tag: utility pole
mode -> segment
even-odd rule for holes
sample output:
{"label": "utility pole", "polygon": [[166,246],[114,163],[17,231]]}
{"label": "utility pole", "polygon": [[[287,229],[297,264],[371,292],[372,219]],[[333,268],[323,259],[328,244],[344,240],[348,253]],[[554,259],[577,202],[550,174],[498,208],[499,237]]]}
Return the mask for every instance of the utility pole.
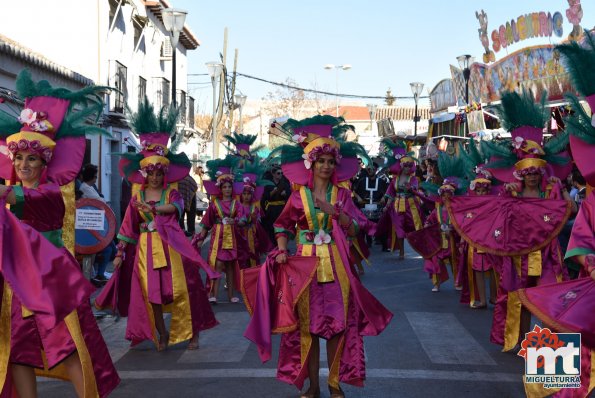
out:
{"label": "utility pole", "polygon": [[234,99],[235,93],[236,79],[237,73],[238,53],[238,49],[235,49],[234,64],[232,78],[230,85],[230,103],[231,107],[229,110],[228,129],[231,134],[233,127],[234,111],[236,105]]}
{"label": "utility pole", "polygon": [[[223,106],[225,94],[226,76],[226,59],[228,36],[228,29],[229,28],[225,27],[224,32],[224,38],[222,60],[220,61],[224,64],[224,69],[220,79],[219,99],[217,108],[218,110],[216,114],[214,121],[213,119],[214,126],[217,126],[220,122],[222,118],[223,112]],[[215,135],[213,139],[213,144],[214,148],[213,153],[215,158],[219,157],[218,156],[219,142],[219,137]],[[217,131],[214,127],[213,131]]]}

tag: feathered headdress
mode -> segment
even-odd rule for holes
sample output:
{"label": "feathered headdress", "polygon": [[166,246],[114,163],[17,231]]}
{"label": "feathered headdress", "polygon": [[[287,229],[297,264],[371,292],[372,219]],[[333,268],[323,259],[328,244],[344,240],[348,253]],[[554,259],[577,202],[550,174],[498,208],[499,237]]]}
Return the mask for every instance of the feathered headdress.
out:
{"label": "feathered headdress", "polygon": [[474,192],[476,188],[485,188],[490,189],[492,182],[492,174],[485,167],[485,162],[474,140],[470,140],[466,151],[461,143],[459,146],[459,153],[464,166],[463,166],[466,173],[466,177],[469,181],[469,189]]}
{"label": "feathered headdress", "polygon": [[292,183],[300,185],[308,185],[311,181],[312,175],[311,168],[313,164],[321,155],[328,154],[333,155],[337,162],[335,172],[333,176],[334,182],[339,182],[348,180],[358,172],[359,168],[358,156],[369,163],[369,158],[365,150],[360,144],[353,142],[347,142],[343,140],[347,129],[353,127],[343,124],[344,118],[336,118],[328,115],[318,116],[301,120],[290,119],[282,125],[282,130],[288,139],[292,140],[294,144],[284,145],[275,149],[269,156],[268,161],[281,163],[284,174]]}
{"label": "feathered headdress", "polygon": [[440,151],[438,158],[438,167],[441,175],[445,176],[441,186],[428,181],[420,183],[422,188],[429,193],[438,196],[447,191],[451,191],[453,195],[461,195],[465,193],[468,186],[468,182],[464,177],[466,173],[465,168],[465,164],[459,155],[452,156]]}
{"label": "feathered headdress", "polygon": [[265,162],[257,156],[254,158],[252,163],[245,163],[243,169],[237,169],[235,173],[234,192],[239,192],[250,191],[253,195],[251,200],[259,202],[264,192],[264,187],[268,185],[274,185],[272,181],[262,178],[267,168]]}
{"label": "feathered headdress", "polygon": [[595,151],[595,40],[592,33],[584,29],[584,42],[580,45],[574,41],[567,44],[555,46],[562,56],[563,62],[569,73],[574,86],[579,93],[584,97],[591,110],[591,116],[587,113],[576,96],[570,93],[566,94],[566,98],[575,112],[565,119],[566,125],[566,130],[570,135],[570,144],[574,160],[589,185],[595,186],[595,163],[592,158]]}
{"label": "feathered headdress", "polygon": [[[239,162],[239,158],[228,154],[224,159],[214,159],[206,162],[207,170],[207,175],[209,176],[209,180],[203,181],[205,189],[209,195],[221,196],[221,192],[220,188],[225,183],[229,183],[234,186],[235,178],[235,170]],[[240,194],[241,190],[236,192],[235,187],[234,188],[234,194]]]}
{"label": "feathered headdress", "polygon": [[254,157],[253,154],[263,147],[265,145],[261,145],[251,148],[251,147],[257,139],[257,135],[253,135],[241,134],[235,132],[230,135],[225,135],[224,138],[234,147],[226,146],[229,151],[234,153],[236,157],[237,156],[245,160],[252,162]]}
{"label": "feathered headdress", "polygon": [[382,169],[387,169],[394,174],[400,174],[402,170],[403,165],[409,165],[409,170],[410,174],[415,174],[415,164],[416,160],[413,156],[414,152],[407,152],[407,148],[406,143],[400,140],[396,142],[388,138],[384,138],[381,142],[381,146],[385,163]]}
{"label": "feathered headdress", "polygon": [[17,117],[0,110],[0,155],[0,177],[15,182],[12,159],[16,152],[24,150],[39,154],[48,166],[42,179],[46,178],[63,186],[75,179],[81,167],[86,147],[85,134],[99,134],[110,135],[107,131],[95,125],[102,113],[104,104],[103,96],[108,87],[90,86],[75,92],[64,88],[53,88],[48,81],[34,82],[28,69],[19,73],[16,82],[16,89],[19,96],[25,99],[24,108]]}
{"label": "feathered headdress", "polygon": [[495,177],[502,181],[510,181],[512,177],[522,180],[525,174],[539,172],[543,174],[554,174],[563,179],[569,171],[570,158],[563,152],[568,143],[568,133],[562,133],[551,139],[544,145],[543,140],[543,129],[550,116],[549,111],[545,106],[546,92],[542,96],[540,102],[535,102],[531,91],[523,90],[521,94],[514,92],[505,92],[501,98],[501,104],[495,108],[500,118],[501,125],[511,133],[512,143],[482,141],[482,153],[491,160],[486,166]]}
{"label": "feathered headdress", "polygon": [[144,184],[147,172],[157,169],[164,171],[164,184],[178,181],[188,175],[191,165],[190,161],[185,153],[173,153],[168,147],[168,143],[171,137],[175,136],[178,116],[178,109],[171,106],[160,108],[159,115],[155,113],[153,106],[146,97],[140,104],[136,113],[128,111],[128,123],[133,132],[139,137],[142,149],[140,153],[118,153],[122,158],[119,165],[121,175],[133,183]]}

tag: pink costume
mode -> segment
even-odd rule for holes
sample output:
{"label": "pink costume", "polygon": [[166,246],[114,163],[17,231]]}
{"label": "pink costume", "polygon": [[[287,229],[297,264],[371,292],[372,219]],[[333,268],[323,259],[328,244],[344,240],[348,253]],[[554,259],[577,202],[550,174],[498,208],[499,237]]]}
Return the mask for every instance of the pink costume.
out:
{"label": "pink costume", "polygon": [[[171,134],[175,132],[175,124],[167,122],[173,118],[162,109],[158,118],[147,98],[139,104],[138,111],[132,118],[131,128],[139,135],[142,149],[139,153],[123,154],[119,164],[121,175],[133,184],[133,194],[118,235],[121,244],[127,244],[126,257],[117,273],[118,278],[112,277],[95,303],[97,307],[128,308],[128,321],[125,336],[133,346],[145,340],[153,341],[157,347],[160,343],[154,315],[153,305],[159,305],[164,313],[171,313],[171,320],[168,344],[174,344],[189,340],[201,331],[218,325],[211,308],[199,272],[199,266],[211,277],[218,277],[217,273],[211,270],[181,230],[178,221],[184,206],[182,197],[172,184],[188,175],[190,162],[184,153],[173,153],[167,148]],[[151,175],[164,177],[160,198],[155,201],[147,201],[145,184],[150,184]],[[148,204],[153,209],[149,212],[141,212],[134,202]],[[168,213],[159,213],[156,209],[168,205],[173,206],[175,211]],[[120,292],[129,282],[129,297],[122,296]],[[130,246],[136,246],[132,254]],[[129,298],[127,305],[121,302]],[[145,131],[155,128],[159,131]]]}
{"label": "pink costume", "polygon": [[564,280],[565,276],[561,261],[560,249],[556,237],[570,214],[570,204],[565,201],[552,199],[476,196],[474,197],[455,197],[447,204],[453,226],[467,243],[479,250],[502,257],[497,303],[495,309],[490,341],[504,346],[504,350],[511,350],[520,339],[520,317],[521,305],[516,297],[508,294],[528,285],[537,278],[537,285]]}
{"label": "pink costume", "polygon": [[[244,211],[242,206],[238,200],[223,200],[217,197],[213,197],[199,225],[203,228],[200,236],[204,238],[210,230],[211,232],[211,238],[208,257],[208,262],[212,269],[215,269],[217,260],[225,262],[236,262],[238,259],[238,244],[242,244],[244,240],[236,223],[244,216]],[[234,224],[225,224],[224,220],[229,218],[234,220]]]}
{"label": "pink costume", "polygon": [[[309,376],[306,361],[310,348],[312,334],[328,339],[338,334],[343,334],[340,344],[340,365],[332,369],[329,378],[336,383],[340,381],[362,387],[365,376],[365,365],[362,336],[378,335],[388,324],[393,316],[361,284],[350,268],[347,242],[344,233],[335,221],[313,207],[310,189],[303,187],[298,191],[294,191],[280,216],[275,223],[276,233],[284,233],[291,237],[295,236],[297,241],[297,256],[315,256],[319,258],[316,270],[305,283],[303,294],[297,303],[298,323],[282,335],[279,358],[278,378],[301,389],[304,381]],[[350,191],[330,185],[327,198],[330,203],[341,201],[345,202],[344,212],[355,218],[359,211],[352,202]],[[314,244],[314,237],[321,229],[332,236],[330,243],[318,245]],[[250,338],[250,326],[245,335]],[[268,359],[266,355],[260,355],[263,360]],[[283,324],[283,319],[273,322]]]}
{"label": "pink costume", "polygon": [[[17,203],[10,208],[27,225],[40,232],[44,237],[34,235],[30,239],[26,231],[11,232],[13,241],[3,239],[4,251],[11,247],[19,253],[18,260],[15,264],[3,261],[1,268],[3,274],[10,272],[14,264],[25,266],[26,253],[39,253],[38,262],[47,261],[47,265],[40,264],[43,277],[37,284],[32,280],[37,274],[29,271],[26,282],[27,287],[8,282],[14,278],[3,280],[1,313],[9,316],[0,315],[0,341],[2,345],[9,343],[8,358],[0,353],[0,375],[10,363],[35,367],[40,375],[66,376],[65,369],[59,364],[74,352],[78,352],[80,359],[91,362],[91,367],[84,367],[85,382],[90,384],[85,392],[102,397],[107,396],[120,382],[88,302],[92,289],[84,279],[76,261],[63,246],[61,230],[64,211],[64,204],[59,186],[50,183],[41,185],[34,190],[17,186],[13,188],[17,197]],[[50,323],[42,310],[32,306],[28,309],[22,304],[31,302],[31,298],[22,294],[42,295],[58,311],[68,310]],[[5,389],[0,388],[0,397],[10,397],[11,380],[0,380],[0,386],[4,383]],[[21,228],[17,222],[12,222],[12,227]],[[61,249],[54,249],[48,242]],[[32,269],[36,264],[30,262]]]}
{"label": "pink costume", "polygon": [[406,233],[421,229],[423,225],[423,220],[420,207],[421,203],[420,199],[414,193],[418,188],[418,179],[414,176],[408,176],[407,183],[398,185],[399,175],[395,175],[392,180],[387,191],[386,195],[391,201],[390,207],[387,211],[392,225],[392,229],[389,235],[389,247],[394,251],[397,238],[405,238]]}
{"label": "pink costume", "polygon": [[[151,304],[161,304],[165,313],[169,311],[172,315],[169,343],[174,344],[191,339],[196,333],[218,325],[207,299],[207,293],[203,285],[199,272],[199,265],[212,277],[215,275],[190,244],[176,220],[183,207],[183,200],[177,191],[169,186],[163,192],[161,199],[156,205],[173,204],[178,211],[170,214],[155,215],[140,212],[131,204],[135,201],[145,201],[143,190],[133,195],[117,238],[136,246],[134,257],[127,259],[122,267],[132,267],[132,277],[130,283],[130,300],[128,306],[128,319],[126,337],[133,346],[145,340],[152,340],[157,344],[158,339]],[[121,282],[112,277],[95,303],[98,308],[111,307],[108,292],[112,291],[111,284]]]}
{"label": "pink costume", "polygon": [[263,213],[259,205],[259,200],[249,205],[242,204],[243,212],[242,210],[243,217],[239,220],[243,220],[247,225],[239,227],[247,248],[240,256],[242,259],[241,263],[241,268],[258,266],[261,255],[272,250],[273,246],[268,236],[261,223]]}
{"label": "pink costume", "polygon": [[440,228],[440,233],[441,249],[430,258],[424,260],[424,269],[429,275],[434,285],[438,285],[449,279],[446,263],[450,264],[452,270],[455,286],[460,286],[461,281],[460,274],[458,246],[460,239],[459,235],[453,230],[448,212],[445,206],[439,202],[435,202],[435,208],[425,221],[427,225],[439,224]]}
{"label": "pink costume", "polygon": [[[582,203],[574,223],[565,258],[584,256],[584,268],[579,279],[554,285],[542,286],[519,291],[518,295],[525,306],[556,332],[566,332],[581,333],[581,364],[580,373],[581,387],[576,389],[562,389],[554,396],[559,397],[585,397],[591,395],[595,386],[595,324],[593,315],[595,311],[595,282],[592,277],[595,269],[595,195],[592,191]],[[571,94],[566,96],[573,108],[573,113],[565,119],[566,130],[570,135],[570,145],[575,162],[590,187],[595,186],[595,163],[592,158],[595,151],[595,126],[593,115],[595,108],[595,95],[593,83],[595,76],[592,72],[595,47],[593,32],[585,31],[585,37],[581,44],[574,41],[556,47],[569,72],[575,90],[581,94],[591,109],[591,114],[587,113],[577,97]]]}
{"label": "pink costume", "polygon": [[[103,104],[98,93],[99,87],[88,87],[77,93],[61,88],[52,88],[47,81],[33,82],[28,71],[24,69],[17,78],[18,90],[25,90],[25,106],[17,123],[1,114],[0,129],[3,137],[0,146],[5,149],[0,156],[0,177],[10,182],[16,199],[10,207],[16,218],[4,208],[5,196],[0,201],[0,222],[2,226],[0,256],[0,397],[16,397],[12,379],[10,363],[35,368],[35,375],[68,380],[69,375],[63,361],[75,353],[80,358],[85,398],[105,397],[118,385],[120,381],[88,302],[92,289],[80,271],[80,267],[67,249],[73,249],[73,242],[69,241],[66,248],[63,240],[73,237],[74,225],[64,218],[73,213],[74,193],[69,189],[81,166],[85,151],[85,132],[107,133],[96,126],[76,122],[80,116],[89,117],[101,111]],[[35,188],[21,187],[12,161],[20,150],[37,155],[45,164]]]}
{"label": "pink costume", "polygon": [[[244,336],[258,345],[261,361],[269,360],[271,356],[271,333],[282,333],[277,372],[277,378],[301,389],[305,379],[309,377],[308,362],[314,336],[328,339],[338,336],[338,348],[329,368],[328,385],[338,390],[340,381],[361,387],[365,378],[365,362],[362,336],[379,335],[392,319],[392,314],[365,289],[353,272],[349,256],[349,246],[343,229],[338,220],[316,208],[311,188],[313,179],[312,166],[321,154],[331,154],[338,162],[329,183],[325,200],[350,218],[357,232],[359,218],[363,216],[353,203],[350,191],[337,185],[352,177],[359,167],[355,155],[342,157],[338,154],[344,144],[330,137],[333,126],[341,133],[340,119],[327,116],[317,116],[301,121],[289,120],[283,128],[299,146],[285,146],[280,148],[292,150],[292,159],[281,157],[283,172],[292,183],[300,186],[293,192],[274,225],[276,234],[296,239],[297,251],[295,256],[288,256],[287,264],[276,264],[274,259],[278,252],[273,252],[261,268],[243,270],[246,277],[258,270],[256,292],[247,302],[253,315]],[[356,144],[351,147],[353,153],[360,153],[364,149]],[[254,286],[248,280],[245,287]]]}

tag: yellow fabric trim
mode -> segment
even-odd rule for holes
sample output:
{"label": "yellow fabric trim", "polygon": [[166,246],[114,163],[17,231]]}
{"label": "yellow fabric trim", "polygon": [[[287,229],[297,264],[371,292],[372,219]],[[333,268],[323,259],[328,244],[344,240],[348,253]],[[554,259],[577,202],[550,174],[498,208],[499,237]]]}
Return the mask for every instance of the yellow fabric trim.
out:
{"label": "yellow fabric trim", "polygon": [[595,388],[595,350],[591,350],[590,352],[591,356],[591,366],[590,381],[587,393],[587,397]]}
{"label": "yellow fabric trim", "polygon": [[[306,188],[302,186],[300,189],[300,196],[304,209],[304,211],[308,225],[308,226],[312,231],[314,229],[313,224],[312,215],[311,215],[305,190]],[[316,234],[319,231],[315,231]]]}
{"label": "yellow fabric trim", "polygon": [[166,157],[157,155],[153,155],[153,156],[146,157],[140,161],[140,168],[144,168],[152,164],[154,165],[161,164],[165,166],[168,166],[170,162]]}
{"label": "yellow fabric trim", "polygon": [[75,230],[74,226],[75,222],[75,216],[76,206],[75,202],[74,181],[68,184],[60,187],[65,208],[65,213],[63,221],[62,234],[64,245],[70,252],[73,256],[75,253]]}
{"label": "yellow fabric trim", "polygon": [[3,284],[3,292],[1,300],[0,317],[0,392],[2,391],[6,380],[11,349],[11,317],[12,291],[8,284],[4,281]]}
{"label": "yellow fabric trim", "polygon": [[345,344],[345,335],[343,334],[340,339],[337,348],[332,364],[330,364],[329,369],[328,381],[328,385],[336,389],[340,388],[339,384],[340,368],[340,361]]}
{"label": "yellow fabric trim", "polygon": [[516,292],[508,292],[507,310],[505,323],[504,346],[502,352],[511,351],[519,341],[521,313],[522,309],[521,302]]}
{"label": "yellow fabric trim", "polygon": [[154,231],[155,232],[147,232],[151,235],[152,247],[151,251],[153,258],[153,269],[159,269],[167,267],[167,261],[164,250],[163,246],[163,242],[158,232]]}
{"label": "yellow fabric trim", "polygon": [[171,267],[173,290],[173,302],[171,305],[171,318],[169,343],[174,344],[191,339],[193,334],[190,301],[188,294],[186,279],[180,254],[168,246]]}
{"label": "yellow fabric trim", "polygon": [[232,226],[228,224],[223,224],[223,241],[222,248],[230,250],[234,248],[233,241],[233,235]]}
{"label": "yellow fabric trim", "polygon": [[151,304],[148,299],[148,286],[147,263],[147,233],[141,233],[138,244],[139,246],[139,250],[138,273],[140,281],[139,282],[143,295],[148,317],[149,317],[152,327],[153,340],[155,345],[158,345],[157,331],[156,330],[154,315]]}
{"label": "yellow fabric trim", "polygon": [[409,202],[410,209],[414,225],[416,231],[421,229],[423,226],[423,224],[415,202],[415,198],[408,198]]}
{"label": "yellow fabric trim", "polygon": [[[41,133],[30,131],[21,131],[10,135],[6,139],[6,144],[10,144],[12,141],[17,143],[21,140],[25,140],[29,142],[37,140],[41,146],[49,149],[53,151],[57,143],[46,135]],[[51,127],[51,122],[48,127]],[[45,120],[46,123],[50,121]],[[53,132],[53,125],[51,129]]]}
{"label": "yellow fabric trim", "polygon": [[406,198],[398,196],[395,202],[395,210],[399,213],[405,213],[406,211]]}
{"label": "yellow fabric trim", "polygon": [[[346,270],[339,253],[336,244],[332,244],[331,246],[333,257],[335,264],[335,269],[341,290],[344,307],[345,320],[347,320],[350,286],[349,279],[347,275]],[[340,360],[345,341],[345,338],[343,334],[339,343],[337,351],[332,364],[329,364],[329,369],[328,384],[334,388],[339,388],[339,380]]]}
{"label": "yellow fabric trim", "polygon": [[[329,244],[316,245],[316,256],[318,257],[317,274],[317,281],[320,283],[333,282],[334,278],[330,256],[329,248]],[[304,245],[307,246],[312,246],[310,245]]]}
{"label": "yellow fabric trim", "polygon": [[542,270],[542,260],[541,251],[540,250],[536,251],[528,253],[528,276],[541,276]]}
{"label": "yellow fabric trim", "polygon": [[300,338],[300,368],[302,372],[310,353],[312,342],[312,337],[309,330],[310,323],[309,306],[309,285],[304,291],[298,302],[297,308],[299,320]]}
{"label": "yellow fabric trim", "polygon": [[457,284],[456,279],[457,279],[458,271],[458,267],[459,267],[457,259],[457,249],[455,245],[454,236],[452,233],[449,233],[450,253],[450,261],[453,274],[453,278],[455,285]]}
{"label": "yellow fabric trim", "polygon": [[212,269],[216,269],[217,254],[219,250],[219,244],[220,234],[222,233],[221,228],[221,224],[216,224],[213,228],[213,233],[211,237],[212,241],[212,249],[210,253],[209,254],[209,265],[210,265]]}
{"label": "yellow fabric trim", "polygon": [[[68,329],[70,335],[74,342],[82,369],[84,386],[84,397],[99,397],[92,361],[82,333],[77,312],[75,310],[66,317],[64,321]],[[47,377],[68,381],[71,381],[66,369],[65,365],[61,363],[50,370],[48,367],[47,360],[42,350],[42,357],[44,365],[44,369],[35,369],[36,376]]]}
{"label": "yellow fabric trim", "polygon": [[34,315],[33,311],[30,310],[23,305],[21,305],[22,318],[24,319],[30,317]]}
{"label": "yellow fabric trim", "polygon": [[473,306],[473,302],[477,299],[475,289],[475,278],[474,271],[472,266],[474,258],[473,247],[468,246],[467,251],[467,259],[466,264],[469,284],[470,300],[470,306]]}
{"label": "yellow fabric trim", "polygon": [[64,319],[72,338],[76,346],[79,359],[81,363],[84,383],[84,397],[99,397],[92,361],[87,346],[83,337],[77,312],[75,310]]}

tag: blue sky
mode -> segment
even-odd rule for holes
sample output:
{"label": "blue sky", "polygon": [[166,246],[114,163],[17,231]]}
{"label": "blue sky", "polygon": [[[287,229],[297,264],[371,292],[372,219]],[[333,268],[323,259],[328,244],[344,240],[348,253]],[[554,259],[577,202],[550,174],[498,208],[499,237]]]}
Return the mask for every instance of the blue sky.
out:
{"label": "blue sky", "polygon": [[[376,96],[384,96],[389,86],[395,96],[411,96],[409,82],[419,81],[431,88],[441,80],[450,77],[449,64],[457,64],[456,56],[469,53],[481,61],[483,50],[477,31],[479,24],[474,12],[483,9],[488,15],[488,32],[523,14],[542,11],[553,13],[559,11],[564,17],[564,37],[541,38],[522,41],[508,48],[509,53],[534,44],[558,43],[567,36],[573,26],[566,19],[567,0],[417,0],[410,1],[340,0],[229,0],[225,2],[206,2],[194,0],[171,0],[172,7],[188,10],[187,24],[201,41],[201,47],[189,53],[189,74],[206,74],[205,62],[216,60],[223,47],[224,28],[228,26],[228,69],[233,67],[234,48],[239,50],[238,71],[272,81],[283,82],[290,77],[298,86],[332,92],[336,92],[336,78],[340,93]],[[195,98],[201,112],[209,113],[211,104],[211,87],[208,76],[189,76],[189,91]],[[237,88],[250,99],[261,99],[267,92],[276,90],[275,86],[245,78],[238,78]],[[583,13],[582,26],[592,28],[595,24],[595,1],[582,0]],[[352,70],[324,70],[324,64],[352,64]],[[499,60],[507,54],[506,48],[495,54]],[[361,101],[382,103],[381,99]]]}

